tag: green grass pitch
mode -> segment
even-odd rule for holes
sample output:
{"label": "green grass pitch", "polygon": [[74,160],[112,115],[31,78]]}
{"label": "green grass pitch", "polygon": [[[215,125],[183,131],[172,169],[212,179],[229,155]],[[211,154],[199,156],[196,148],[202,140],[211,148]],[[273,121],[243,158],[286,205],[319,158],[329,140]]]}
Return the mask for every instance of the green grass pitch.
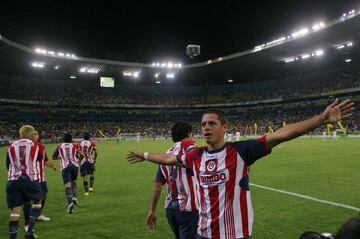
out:
{"label": "green grass pitch", "polygon": [[[124,141],[118,145],[114,142],[98,142],[99,158],[96,167],[95,192],[88,197],[83,196],[82,180],[78,179],[78,194],[79,206],[75,208],[75,213],[71,215],[66,214],[66,205],[59,163],[55,162],[58,168],[56,173],[46,167],[49,192],[44,213],[51,218],[51,222],[38,222],[36,226],[36,232],[41,238],[52,239],[77,239],[81,238],[92,239],[107,239],[174,238],[165,216],[163,208],[164,194],[160,200],[158,207],[158,220],[156,230],[150,231],[146,228],[145,221],[157,166],[147,162],[141,164],[129,165],[125,159],[126,152],[130,149],[154,152],[163,152],[173,144],[170,140],[157,140],[138,143],[131,141]],[[250,182],[265,186],[301,194],[360,208],[360,140],[352,139],[340,139],[336,141],[330,140],[323,142],[319,139],[298,139],[274,148],[272,154],[258,161],[251,167]],[[250,187],[255,216],[253,235],[255,239],[296,239],[303,231],[310,230],[335,232],[347,219],[358,214],[355,210],[342,208],[254,187]],[[5,158],[6,148],[0,148],[0,158],[4,160],[0,171],[1,190],[0,205],[0,238],[7,238],[7,222],[9,214],[5,199],[5,186],[7,179],[7,172],[5,168]],[[23,214],[20,220],[19,234],[18,238],[23,238]],[[56,145],[46,145],[47,152],[50,157]]]}

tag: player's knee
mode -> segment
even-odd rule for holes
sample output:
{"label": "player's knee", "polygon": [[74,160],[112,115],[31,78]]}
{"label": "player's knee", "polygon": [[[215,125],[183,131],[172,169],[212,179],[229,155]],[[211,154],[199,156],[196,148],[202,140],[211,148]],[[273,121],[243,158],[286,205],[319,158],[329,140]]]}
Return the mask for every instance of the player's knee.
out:
{"label": "player's knee", "polygon": [[11,211],[9,220],[12,221],[18,221],[20,217],[20,212]]}
{"label": "player's knee", "polygon": [[41,207],[42,206],[40,201],[36,202],[34,202],[33,206],[32,204],[32,208],[36,209],[40,209]]}

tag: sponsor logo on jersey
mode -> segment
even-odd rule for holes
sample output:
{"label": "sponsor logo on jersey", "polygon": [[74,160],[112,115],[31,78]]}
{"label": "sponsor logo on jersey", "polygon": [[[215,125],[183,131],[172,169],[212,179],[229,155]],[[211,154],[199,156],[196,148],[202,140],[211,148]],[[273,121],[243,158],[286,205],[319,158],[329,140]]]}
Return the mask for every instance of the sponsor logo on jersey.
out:
{"label": "sponsor logo on jersey", "polygon": [[203,172],[205,173],[200,173],[200,184],[203,186],[210,186],[219,185],[225,183],[229,180],[229,174],[228,169],[226,169],[219,171],[215,171],[211,173]]}

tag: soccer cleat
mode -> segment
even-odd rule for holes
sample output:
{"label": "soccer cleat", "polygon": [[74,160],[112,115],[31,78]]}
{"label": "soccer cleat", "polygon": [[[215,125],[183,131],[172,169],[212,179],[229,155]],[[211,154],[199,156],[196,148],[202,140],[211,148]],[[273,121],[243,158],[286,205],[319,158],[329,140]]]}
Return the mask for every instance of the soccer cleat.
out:
{"label": "soccer cleat", "polygon": [[24,225],[24,229],[26,233],[28,230],[28,225]]}
{"label": "soccer cleat", "polygon": [[68,207],[67,209],[67,213],[70,214],[72,214],[73,210],[75,206],[73,202],[71,202]]}
{"label": "soccer cleat", "polygon": [[78,203],[77,198],[73,197],[72,200],[72,202],[75,204],[73,205],[78,205]]}
{"label": "soccer cleat", "polygon": [[42,214],[37,218],[37,221],[46,221],[44,222],[49,221],[52,220],[50,218],[45,216]]}
{"label": "soccer cleat", "polygon": [[85,192],[84,195],[85,196],[89,196],[89,192]]}
{"label": "soccer cleat", "polygon": [[31,234],[25,233],[25,238],[28,239],[35,239],[39,238],[36,234],[32,233],[34,234]]}
{"label": "soccer cleat", "polygon": [[94,192],[94,188],[90,187],[89,190],[89,192]]}

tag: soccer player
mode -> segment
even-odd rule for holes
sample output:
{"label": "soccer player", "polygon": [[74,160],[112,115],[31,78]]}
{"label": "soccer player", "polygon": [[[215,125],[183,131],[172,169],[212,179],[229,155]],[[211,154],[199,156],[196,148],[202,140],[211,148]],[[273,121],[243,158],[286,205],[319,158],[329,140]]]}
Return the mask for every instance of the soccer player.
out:
{"label": "soccer player", "polygon": [[337,132],[334,128],[333,133],[332,139],[334,140],[338,140],[337,136]]}
{"label": "soccer player", "polygon": [[[85,192],[84,195],[87,196],[89,195],[89,192],[94,192],[93,186],[94,184],[94,179],[95,165],[98,153],[97,152],[96,145],[94,142],[90,140],[90,134],[88,133],[84,133],[83,139],[84,139],[79,145],[79,147],[84,154],[84,156],[80,162],[81,166],[80,167],[80,172],[81,176],[83,179],[83,183]],[[89,186],[89,174],[90,176],[90,189]]]}
{"label": "soccer player", "polygon": [[9,221],[9,239],[16,239],[18,231],[18,222],[20,215],[22,205],[29,204],[30,200],[32,202],[27,231],[25,234],[25,238],[35,238],[33,231],[36,220],[41,212],[41,205],[42,193],[39,181],[39,170],[37,166],[38,161],[44,160],[45,154],[45,150],[41,143],[34,141],[35,137],[35,129],[29,125],[24,125],[19,129],[20,139],[10,144],[7,154],[6,163],[8,171],[8,181],[6,186],[7,204],[11,211]]}
{"label": "soccer player", "polygon": [[[165,204],[166,215],[169,223],[177,239],[190,239],[195,238],[198,219],[197,205],[195,188],[196,188],[192,170],[174,165],[160,165],[156,177],[156,181],[152,193],[150,209],[146,219],[146,223],[150,229],[154,229],[156,224],[157,217],[156,212],[157,204],[164,184],[167,183],[167,194]],[[180,156],[197,147],[195,142],[192,138],[192,126],[185,122],[178,122],[173,125],[171,132],[172,139],[175,143],[171,148],[167,150],[167,153]]]}
{"label": "soccer player", "polygon": [[272,148],[281,143],[298,137],[327,123],[334,123],[341,119],[347,118],[351,116],[354,109],[354,103],[348,99],[342,102],[337,99],[327,107],[323,113],[310,119],[300,122],[288,125],[271,134],[263,136],[255,140],[250,140],[225,143],[224,134],[228,129],[228,121],[223,111],[213,110],[206,111],[203,115],[201,124],[203,136],[207,144],[205,147],[199,147],[186,154],[179,157],[169,154],[163,154],[136,152],[128,152],[127,159],[129,163],[136,163],[146,160],[160,164],[183,165],[194,170],[200,193],[199,220],[197,233],[197,237],[201,239],[206,238],[223,238],[227,239],[250,238],[252,233],[253,213],[249,189],[249,172],[250,166],[257,160],[270,153]]}
{"label": "soccer player", "polygon": [[324,130],[322,133],[322,141],[326,141],[327,137],[327,132]]}
{"label": "soccer player", "polygon": [[77,180],[79,165],[78,167],[77,156],[81,160],[84,156],[84,154],[77,146],[72,143],[72,136],[69,134],[64,134],[63,139],[64,143],[59,144],[55,150],[52,157],[54,161],[55,160],[60,159],[60,163],[62,170],[62,174],[65,190],[66,197],[68,202],[67,213],[70,214],[72,213],[74,208],[77,204],[76,193],[77,189],[76,180]]}
{"label": "soccer player", "polygon": [[240,132],[238,130],[236,133],[236,141],[239,141],[240,139]]}
{"label": "soccer player", "polygon": [[[51,168],[55,171],[56,171],[56,167],[49,161],[46,152],[46,150],[43,159],[39,161],[37,161],[37,165],[39,172],[39,181],[42,193],[41,208],[41,212],[38,218],[36,219],[39,221],[50,221],[50,218],[46,217],[43,213],[43,208],[44,208],[47,196],[48,189],[44,171],[44,165]],[[25,221],[25,225],[24,228],[26,232],[28,229],[29,218],[31,209],[31,203],[28,203],[23,206],[23,208]],[[39,139],[39,136],[37,131],[35,131],[35,133],[33,137],[33,141],[41,143]]]}
{"label": "soccer player", "polygon": [[227,138],[227,142],[232,142],[232,135],[233,137],[232,133],[228,133]]}

